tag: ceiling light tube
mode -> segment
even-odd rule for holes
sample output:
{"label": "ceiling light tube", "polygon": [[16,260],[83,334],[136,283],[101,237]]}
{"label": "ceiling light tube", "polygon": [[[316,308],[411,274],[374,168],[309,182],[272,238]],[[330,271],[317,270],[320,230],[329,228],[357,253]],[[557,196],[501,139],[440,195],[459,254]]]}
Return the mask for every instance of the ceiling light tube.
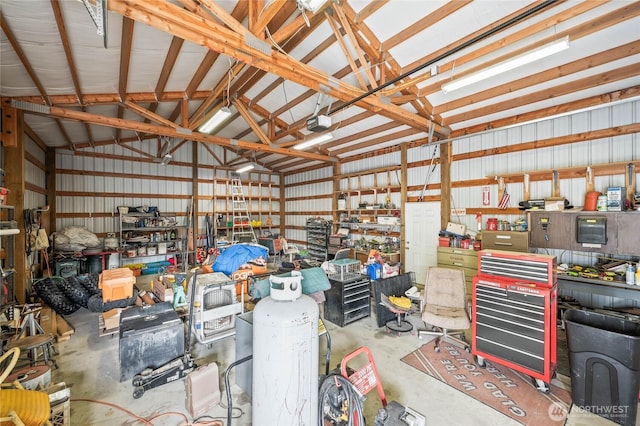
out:
{"label": "ceiling light tube", "polygon": [[246,165],[241,167],[236,170],[236,173],[243,173],[251,170],[255,168],[256,167],[252,164],[248,164]]}
{"label": "ceiling light tube", "polygon": [[445,94],[488,78],[514,69],[541,59],[562,51],[569,48],[569,36],[562,39],[533,50],[503,62],[497,64],[478,72],[444,84],[440,87]]}
{"label": "ceiling light tube", "polygon": [[231,116],[232,112],[227,106],[221,108],[208,120],[201,126],[200,125],[199,131],[203,133],[209,133],[217,127],[224,121]]}
{"label": "ceiling light tube", "polygon": [[325,133],[305,140],[297,145],[293,146],[293,149],[302,150],[307,148],[327,141],[333,138],[333,133]]}

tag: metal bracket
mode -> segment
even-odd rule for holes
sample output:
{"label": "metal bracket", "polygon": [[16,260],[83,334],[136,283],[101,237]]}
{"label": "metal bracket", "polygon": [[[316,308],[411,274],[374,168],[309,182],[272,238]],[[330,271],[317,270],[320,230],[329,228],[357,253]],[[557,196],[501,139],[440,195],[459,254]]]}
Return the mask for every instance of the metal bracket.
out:
{"label": "metal bracket", "polygon": [[108,15],[107,0],[96,0],[96,10],[94,11],[91,4],[88,0],[82,0],[82,1],[91,17],[97,29],[97,34],[103,36],[104,47],[106,50],[107,46],[108,36],[107,38],[108,28],[107,24],[108,22]]}

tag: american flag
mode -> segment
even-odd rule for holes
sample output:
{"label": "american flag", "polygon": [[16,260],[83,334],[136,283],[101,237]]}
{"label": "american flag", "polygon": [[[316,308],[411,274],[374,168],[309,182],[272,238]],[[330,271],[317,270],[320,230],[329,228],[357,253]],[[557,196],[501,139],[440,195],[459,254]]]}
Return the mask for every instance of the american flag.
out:
{"label": "american flag", "polygon": [[508,207],[510,199],[510,196],[506,190],[506,188],[499,202],[498,207],[500,209],[505,209]]}

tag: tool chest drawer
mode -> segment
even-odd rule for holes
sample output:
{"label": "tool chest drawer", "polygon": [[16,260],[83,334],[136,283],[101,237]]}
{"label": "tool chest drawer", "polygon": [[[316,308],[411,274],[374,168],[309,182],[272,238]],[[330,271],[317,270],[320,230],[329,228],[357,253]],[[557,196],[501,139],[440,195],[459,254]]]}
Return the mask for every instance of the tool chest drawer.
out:
{"label": "tool chest drawer", "polygon": [[482,232],[482,249],[488,249],[505,250],[509,251],[528,252],[529,248],[529,232],[507,231],[488,231],[486,230]]}
{"label": "tool chest drawer", "polygon": [[329,321],[342,327],[352,322],[370,316],[370,304],[371,284],[368,277],[362,276],[362,277],[344,281],[330,279],[331,288],[325,292],[326,299],[324,303],[324,318]]}
{"label": "tool chest drawer", "polygon": [[467,249],[448,247],[437,247],[437,262],[439,267],[458,269],[463,270],[465,274],[466,290],[467,295],[471,295],[472,279],[477,273],[478,252],[473,250]]}

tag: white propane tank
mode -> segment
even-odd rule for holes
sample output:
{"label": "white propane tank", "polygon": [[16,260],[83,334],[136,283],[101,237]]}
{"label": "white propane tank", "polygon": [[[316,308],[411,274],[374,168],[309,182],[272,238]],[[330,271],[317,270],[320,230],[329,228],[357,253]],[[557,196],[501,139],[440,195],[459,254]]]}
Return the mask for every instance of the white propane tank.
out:
{"label": "white propane tank", "polygon": [[317,303],[310,297],[301,294],[301,273],[293,270],[290,277],[270,277],[270,296],[258,302],[253,312],[252,424],[257,426],[296,425],[316,426],[318,422],[318,378],[319,370],[318,325],[319,311]]}

